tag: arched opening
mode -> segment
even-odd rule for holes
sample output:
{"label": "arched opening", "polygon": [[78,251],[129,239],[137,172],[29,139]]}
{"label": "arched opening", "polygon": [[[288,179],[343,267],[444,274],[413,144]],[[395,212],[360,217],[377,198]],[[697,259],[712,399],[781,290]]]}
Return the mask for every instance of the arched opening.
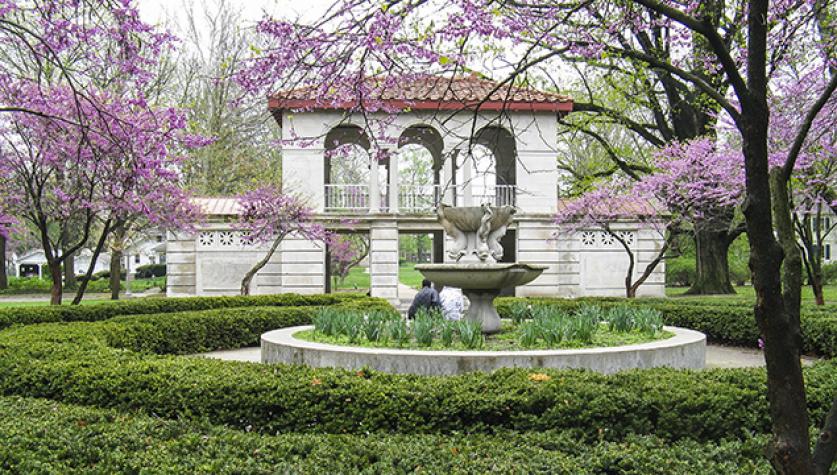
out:
{"label": "arched opening", "polygon": [[[368,210],[370,205],[369,193],[370,171],[370,152],[371,145],[368,137],[360,127],[351,125],[341,125],[330,130],[324,141],[325,154],[324,167],[325,198],[324,207],[326,211],[351,210]],[[380,177],[382,173],[386,183],[386,169],[377,171]]]}
{"label": "arched opening", "polygon": [[443,140],[438,132],[434,128],[424,125],[415,125],[406,128],[399,138],[399,149],[396,157],[398,174],[399,194],[398,206],[401,211],[414,212],[432,210],[439,202],[441,193],[440,186],[440,173],[442,165]]}
{"label": "arched opening", "polygon": [[511,133],[504,128],[496,126],[488,126],[479,130],[473,138],[469,159],[473,168],[472,181],[472,192],[474,204],[489,203],[499,206],[509,205],[514,206],[516,202],[516,167],[517,155],[515,139]]}

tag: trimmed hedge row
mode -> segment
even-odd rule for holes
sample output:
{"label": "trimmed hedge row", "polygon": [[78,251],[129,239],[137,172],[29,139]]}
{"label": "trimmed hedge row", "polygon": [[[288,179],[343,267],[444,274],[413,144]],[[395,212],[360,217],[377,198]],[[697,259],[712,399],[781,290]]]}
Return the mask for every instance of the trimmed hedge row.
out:
{"label": "trimmed hedge row", "polygon": [[371,298],[361,294],[344,294],[302,295],[289,293],[273,295],[209,297],[163,298],[145,298],[86,306],[18,307],[0,309],[0,329],[16,324],[26,324],[51,322],[96,321],[105,320],[118,316],[163,313],[257,306],[316,306],[331,305],[354,301],[360,302],[364,301],[385,302],[383,299]]}
{"label": "trimmed hedge row", "polygon": [[[504,430],[531,431],[571,429],[587,440],[620,440],[632,434],[653,434],[665,440],[691,439],[705,441],[767,432],[769,428],[763,370],[723,370],[692,372],[663,369],[627,372],[609,376],[583,371],[502,370],[489,374],[471,374],[453,377],[425,377],[309,368],[304,366],[262,365],[157,355],[130,350],[164,353],[226,348],[252,343],[259,333],[276,327],[301,323],[315,311],[313,307],[260,307],[120,318],[99,322],[58,323],[12,327],[0,332],[0,394],[50,398],[75,403],[151,413],[168,418],[200,419],[270,434],[292,432],[335,433],[491,433]],[[837,389],[837,362],[829,361],[805,369],[812,423],[820,425]]]}
{"label": "trimmed hedge row", "polygon": [[[495,301],[498,312],[503,318],[510,318],[513,305],[536,303],[553,305],[572,312],[582,304],[593,304],[608,308],[619,305],[639,305],[653,308],[663,312],[665,324],[693,329],[705,333],[710,341],[743,346],[756,347],[759,337],[759,332],[753,316],[752,307],[740,305],[720,305],[690,301],[679,302],[668,299],[630,299],[602,298],[566,299],[556,298],[530,298],[504,297]],[[803,307],[801,319],[801,326],[803,334],[803,349],[805,353],[828,357],[837,357],[837,311],[833,312],[823,308]]]}
{"label": "trimmed hedge row", "polygon": [[271,436],[248,433],[203,423],[165,420],[146,416],[17,397],[0,397],[0,471],[11,473],[266,473],[459,473],[654,474],[729,473],[768,474],[771,469],[761,454],[766,436],[702,444],[691,441],[669,442],[656,437],[633,437],[617,443],[608,441],[582,442],[570,432],[523,433],[509,432],[493,435],[351,435],[290,434]]}

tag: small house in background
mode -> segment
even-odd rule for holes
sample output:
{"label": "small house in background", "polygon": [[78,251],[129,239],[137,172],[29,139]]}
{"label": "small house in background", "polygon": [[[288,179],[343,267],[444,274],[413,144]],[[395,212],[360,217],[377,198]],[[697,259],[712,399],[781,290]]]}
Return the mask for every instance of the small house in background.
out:
{"label": "small house in background", "polygon": [[[14,276],[24,278],[41,278],[48,277],[49,273],[48,265],[43,250],[38,249],[34,249],[24,253],[20,256],[12,256],[12,264],[15,270]],[[93,253],[88,249],[82,249],[75,258],[75,265],[76,273],[80,275],[84,273],[88,267]],[[97,260],[94,270],[94,273],[109,269],[110,261],[110,254],[106,253],[101,253]]]}
{"label": "small house in background", "polygon": [[[128,248],[123,259],[130,259],[130,270],[135,273],[137,268],[141,266],[156,264],[166,264],[166,245],[163,231],[153,230],[140,235]],[[49,270],[43,249],[32,249],[18,256],[14,254],[9,262],[10,270],[9,275],[25,278],[39,278],[48,277]],[[83,275],[88,269],[93,253],[89,248],[83,248],[75,257],[75,270],[77,275]],[[111,254],[103,251],[98,257],[94,269],[94,274],[110,269]],[[125,267],[127,262],[123,262],[123,268]]]}

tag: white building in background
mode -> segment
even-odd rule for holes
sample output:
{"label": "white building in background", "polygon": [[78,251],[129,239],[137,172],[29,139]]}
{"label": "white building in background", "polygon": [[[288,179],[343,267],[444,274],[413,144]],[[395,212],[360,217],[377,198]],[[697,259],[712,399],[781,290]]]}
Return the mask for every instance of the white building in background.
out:
{"label": "white building in background", "polygon": [[[131,244],[126,253],[126,259],[130,259],[130,269],[134,271],[141,266],[152,264],[166,264],[166,244],[163,232],[155,230],[143,234],[136,242]],[[10,274],[19,277],[47,277],[49,272],[44,252],[40,249],[33,249],[23,253],[19,256],[13,255],[9,263],[14,271]],[[90,249],[84,248],[75,257],[75,270],[77,275],[82,275],[87,271],[93,254]],[[109,270],[110,266],[111,256],[109,252],[101,252],[94,267],[94,273]]]}
{"label": "white building in background", "polygon": [[[553,220],[558,204],[558,172],[556,165],[558,118],[572,111],[572,101],[568,96],[505,86],[472,76],[452,78],[429,76],[401,84],[398,90],[387,91],[385,105],[402,112],[395,115],[375,114],[363,116],[351,113],[354,104],[328,103],[325,107],[310,89],[299,89],[270,98],[269,106],[282,132],[282,186],[285,191],[303,196],[316,212],[316,219],[334,231],[369,234],[370,244],[371,295],[399,301],[399,235],[406,233],[433,234],[433,262],[447,262],[447,241],[433,211],[440,202],[456,206],[511,205],[518,209],[515,220],[502,242],[506,260],[549,265],[547,270],[531,283],[516,289],[517,296],[624,295],[624,280],[629,258],[619,244],[602,232],[591,230],[559,237]],[[168,296],[238,294],[243,275],[264,253],[264,249],[244,245],[233,225],[238,211],[235,200],[226,197],[199,200],[210,221],[195,234],[168,234]],[[307,294],[329,292],[328,250],[324,244],[290,236],[254,281],[253,293],[299,292]],[[640,273],[662,246],[661,236],[637,223],[625,222],[613,224],[632,245],[638,260],[635,272]],[[640,295],[664,296],[664,263],[639,290]]]}

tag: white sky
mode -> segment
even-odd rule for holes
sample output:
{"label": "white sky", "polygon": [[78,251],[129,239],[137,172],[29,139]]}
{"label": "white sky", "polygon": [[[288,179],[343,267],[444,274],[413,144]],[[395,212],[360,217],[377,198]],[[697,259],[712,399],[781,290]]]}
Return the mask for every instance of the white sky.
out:
{"label": "white sky", "polygon": [[[244,21],[251,24],[262,18],[265,12],[278,18],[295,18],[300,17],[304,20],[311,21],[318,19],[335,0],[226,0],[229,4],[241,10]],[[137,0],[137,4],[142,20],[152,24],[159,24],[166,23],[168,18],[177,21],[184,10],[183,5],[194,5],[196,11],[215,5],[219,0]]]}

